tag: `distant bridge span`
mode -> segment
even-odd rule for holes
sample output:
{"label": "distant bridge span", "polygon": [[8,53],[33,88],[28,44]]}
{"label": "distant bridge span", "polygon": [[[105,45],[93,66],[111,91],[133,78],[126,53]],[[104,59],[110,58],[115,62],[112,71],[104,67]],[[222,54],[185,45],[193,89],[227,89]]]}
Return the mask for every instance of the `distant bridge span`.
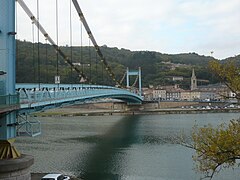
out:
{"label": "distant bridge span", "polygon": [[96,85],[74,84],[39,84],[24,84],[16,84],[16,90],[19,94],[20,110],[27,110],[38,111],[45,108],[51,108],[58,107],[65,104],[83,103],[89,100],[104,98],[109,98],[122,100],[128,103],[141,104],[143,99],[142,97],[128,90],[109,86]]}

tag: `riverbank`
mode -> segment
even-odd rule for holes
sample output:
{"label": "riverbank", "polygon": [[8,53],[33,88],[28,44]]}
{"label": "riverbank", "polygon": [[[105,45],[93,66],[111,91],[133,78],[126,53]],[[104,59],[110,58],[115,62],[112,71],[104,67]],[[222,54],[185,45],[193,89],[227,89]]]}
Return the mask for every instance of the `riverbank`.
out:
{"label": "riverbank", "polygon": [[179,108],[172,108],[152,109],[140,109],[120,110],[116,109],[90,108],[84,108],[73,106],[71,107],[65,107],[54,109],[47,110],[43,112],[34,113],[35,116],[47,117],[64,116],[96,116],[117,115],[137,115],[152,114],[150,115],[157,114],[191,114],[210,113],[235,113],[240,112],[240,109],[238,108],[208,109],[201,109],[191,108],[187,109]]}

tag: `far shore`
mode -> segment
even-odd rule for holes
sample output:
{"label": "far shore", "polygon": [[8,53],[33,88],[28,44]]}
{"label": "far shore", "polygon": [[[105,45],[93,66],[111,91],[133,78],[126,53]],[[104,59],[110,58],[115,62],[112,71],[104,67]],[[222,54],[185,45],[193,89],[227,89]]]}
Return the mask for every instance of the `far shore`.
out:
{"label": "far shore", "polygon": [[53,109],[51,109],[41,112],[37,112],[32,115],[37,116],[45,117],[64,116],[96,116],[117,115],[147,115],[152,114],[150,115],[159,114],[190,114],[211,113],[239,113],[240,109],[238,108],[233,108],[213,109],[201,109],[191,108],[187,109],[177,108],[171,108],[151,109],[129,109],[125,110],[115,109],[92,108],[88,108],[76,107],[77,106],[71,107],[72,106],[68,107],[65,107]]}

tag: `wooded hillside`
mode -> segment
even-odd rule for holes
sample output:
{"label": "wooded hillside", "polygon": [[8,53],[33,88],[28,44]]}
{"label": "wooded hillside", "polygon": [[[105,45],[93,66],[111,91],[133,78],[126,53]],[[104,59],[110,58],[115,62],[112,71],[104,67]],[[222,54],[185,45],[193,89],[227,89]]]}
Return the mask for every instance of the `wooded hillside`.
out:
{"label": "wooded hillside", "polygon": [[[187,89],[189,87],[192,68],[194,68],[196,75],[199,80],[207,80],[211,83],[216,83],[217,80],[207,67],[210,60],[214,58],[207,56],[201,56],[195,53],[176,54],[172,55],[149,51],[131,51],[126,49],[110,48],[106,46],[102,46],[101,49],[107,61],[112,68],[118,80],[122,79],[127,67],[133,69],[142,68],[142,78],[143,86],[154,85],[168,85],[176,83],[171,80],[171,76],[183,76],[185,80],[178,82],[180,86]],[[38,50],[38,44],[24,41],[17,41],[17,82],[31,83],[39,81],[43,83],[54,83],[54,77],[57,73],[56,66],[57,68],[57,59],[56,52],[51,45],[39,43],[39,53]],[[102,64],[93,47],[69,47],[65,46],[59,48],[71,59],[72,56],[72,62],[84,64],[83,66],[79,66],[78,68],[83,71],[94,84],[98,84],[113,85],[113,81],[107,76]],[[79,83],[79,75],[74,71],[71,74],[71,68],[59,55],[59,74],[61,77],[61,83]],[[199,84],[206,84],[206,81],[199,81]],[[131,78],[133,82],[135,78]],[[38,58],[40,63],[38,65]],[[90,66],[86,64],[92,64]]]}

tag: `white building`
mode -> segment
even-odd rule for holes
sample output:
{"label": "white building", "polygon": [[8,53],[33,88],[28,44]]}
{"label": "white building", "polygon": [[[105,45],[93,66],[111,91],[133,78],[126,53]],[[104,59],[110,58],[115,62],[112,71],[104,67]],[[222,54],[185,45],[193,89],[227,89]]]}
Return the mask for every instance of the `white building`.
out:
{"label": "white building", "polygon": [[152,93],[153,95],[153,100],[166,100],[166,90],[164,89],[153,89]]}

